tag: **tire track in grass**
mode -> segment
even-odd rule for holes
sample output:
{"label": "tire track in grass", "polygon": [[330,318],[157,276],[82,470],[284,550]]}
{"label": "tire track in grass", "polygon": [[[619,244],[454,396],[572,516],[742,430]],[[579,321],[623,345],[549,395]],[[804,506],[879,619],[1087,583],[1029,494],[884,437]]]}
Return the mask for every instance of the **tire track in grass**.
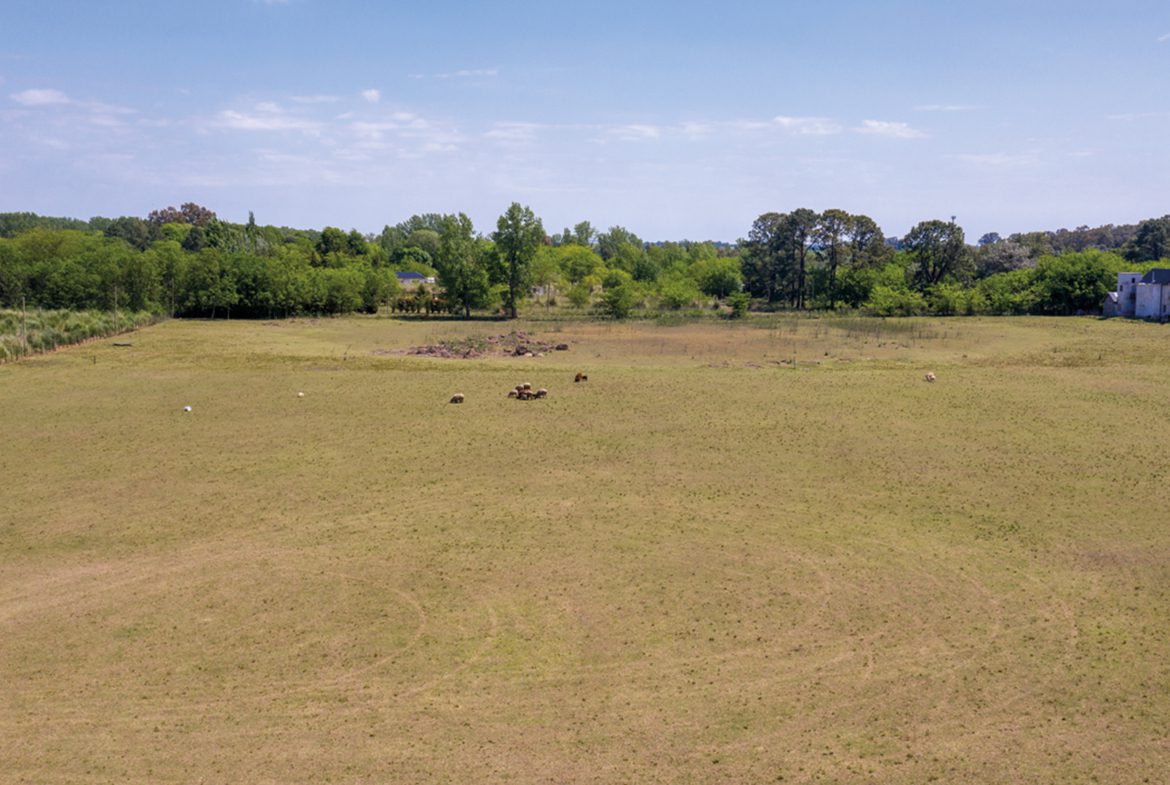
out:
{"label": "tire track in grass", "polygon": [[[231,549],[213,546],[190,549],[164,559],[108,564],[74,566],[48,574],[34,588],[12,592],[0,600],[0,627],[18,625],[32,614],[31,625],[40,624],[39,615],[52,627],[71,623],[61,614],[65,608],[76,611],[68,616],[92,619],[96,631],[84,633],[82,644],[90,648],[94,634],[101,634],[110,619],[129,611],[143,592],[189,606],[188,595],[197,596],[205,586],[228,580],[250,567],[254,570],[266,558],[280,557],[280,551],[263,551],[240,555],[238,542]],[[128,708],[124,720],[136,722],[231,709],[284,696],[298,696],[351,685],[365,675],[390,666],[418,646],[431,622],[425,609],[412,593],[384,582],[351,573],[315,571],[271,564],[263,565],[265,581],[272,573],[320,578],[368,586],[393,594],[416,617],[408,639],[389,656],[379,656],[376,661],[321,677],[307,676],[296,681],[286,678],[262,685],[260,675],[251,683],[216,683],[213,688],[230,692],[219,697],[210,695],[192,700],[178,700],[177,690],[200,690],[199,683],[172,689],[164,682],[150,685],[157,693],[150,701],[155,711],[141,712]],[[93,708],[76,694],[65,694],[55,700],[42,692],[38,697],[38,714],[45,720],[78,723],[93,722]],[[102,669],[111,674],[106,684],[91,683],[94,699],[106,703],[111,689],[124,693],[136,670],[132,663],[126,673],[120,671],[117,658]],[[147,616],[148,635],[155,633],[153,648],[169,653],[167,641],[157,636],[172,610],[164,607]],[[219,625],[212,635],[214,640],[232,640],[255,620],[245,615]],[[226,668],[255,649],[243,650],[220,666]],[[192,666],[189,657],[164,666],[181,669]],[[201,622],[211,622],[212,618],[189,621],[188,639]],[[11,716],[8,723],[20,728],[26,724]],[[323,637],[305,642],[308,647],[326,641]],[[133,701],[123,694],[117,697],[132,708]],[[118,648],[117,643],[105,643],[112,653]],[[498,625],[492,610],[493,631]],[[25,656],[35,652],[35,643]]]}
{"label": "tire track in grass", "polygon": [[472,653],[464,661],[435,677],[396,694],[396,697],[412,697],[428,691],[468,670],[481,660],[489,649],[493,646],[500,631],[500,626],[498,616],[493,605],[485,601],[483,605],[486,609],[489,622],[489,628],[484,638]]}

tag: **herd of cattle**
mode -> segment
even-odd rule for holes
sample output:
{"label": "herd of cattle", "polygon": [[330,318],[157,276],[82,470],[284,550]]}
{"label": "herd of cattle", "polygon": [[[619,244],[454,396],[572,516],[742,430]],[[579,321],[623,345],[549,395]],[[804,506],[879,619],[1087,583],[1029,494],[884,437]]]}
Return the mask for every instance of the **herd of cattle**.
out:
{"label": "herd of cattle", "polygon": [[[532,384],[526,382],[517,385],[507,393],[507,397],[519,400],[533,400],[542,399],[548,396],[547,388],[532,389]],[[454,393],[449,402],[453,404],[462,404],[466,397],[461,393]],[[589,380],[587,374],[579,372],[574,377],[575,384]],[[932,383],[937,379],[933,372],[927,372],[924,377],[925,381]]]}
{"label": "herd of cattle", "polygon": [[[507,398],[526,401],[542,399],[548,397],[548,390],[544,388],[533,389],[531,383],[525,382],[517,385],[507,393]],[[450,404],[462,404],[465,399],[464,393],[455,393],[450,399]],[[579,372],[575,375],[574,382],[579,383],[589,380],[587,374]]]}

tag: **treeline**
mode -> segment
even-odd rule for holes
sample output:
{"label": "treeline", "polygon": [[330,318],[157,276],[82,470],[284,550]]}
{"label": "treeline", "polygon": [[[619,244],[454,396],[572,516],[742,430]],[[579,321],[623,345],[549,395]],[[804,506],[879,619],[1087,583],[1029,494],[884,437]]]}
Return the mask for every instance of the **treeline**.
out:
{"label": "treeline", "polygon": [[[620,225],[601,232],[585,221],[550,235],[530,209],[514,203],[497,220],[494,230],[480,233],[465,214],[418,214],[373,236],[326,226],[321,232],[258,224],[250,213],[246,225],[222,221],[208,208],[191,203],[153,211],[146,217],[93,218],[88,221],[14,213],[0,214],[0,306],[74,310],[119,308],[178,316],[267,317],[376,311],[405,298],[432,298],[469,317],[474,311],[516,315],[522,303],[550,309],[555,303],[620,319],[638,311],[682,310],[721,303],[740,316],[749,308],[797,310],[855,308],[882,315],[945,314],[1066,314],[1096,311],[1121,270],[1143,271],[1170,254],[1170,216],[1130,225],[1016,234],[1005,239],[992,232],[970,246],[955,221],[924,220],[901,238],[887,238],[872,218],[835,210],[761,214],[737,245],[696,242],[648,243]],[[408,271],[436,277],[439,291],[401,292],[395,273]]]}
{"label": "treeline", "polygon": [[30,214],[0,215],[0,228],[12,236],[0,238],[0,306],[74,310],[123,308],[179,316],[229,316],[262,317],[375,311],[392,297],[398,284],[379,247],[355,232],[347,234],[335,228],[317,232],[257,225],[252,216],[246,225],[219,221],[213,212],[192,203],[182,207],[155,211],[146,218],[91,219],[82,229],[58,219],[40,219]]}
{"label": "treeline", "polygon": [[395,273],[416,272],[437,277],[445,302],[469,317],[473,311],[504,312],[515,317],[519,304],[534,297],[546,308],[562,300],[582,309],[594,306],[608,315],[625,316],[635,307],[683,308],[739,292],[743,280],[733,247],[705,243],[647,243],[620,226],[600,233],[587,222],[549,237],[531,209],[512,204],[489,234],[478,233],[466,215],[419,214],[374,236],[330,227],[317,231],[258,225],[251,214],[247,225],[224,222],[208,209],[191,203],[151,212],[147,217],[94,218],[87,222],[17,213],[0,214],[0,306],[72,310],[126,308],[179,316],[257,317],[374,312],[403,298]]}
{"label": "treeline", "polygon": [[803,309],[859,308],[878,315],[959,314],[1070,314],[1098,311],[1107,292],[1114,290],[1118,271],[1143,272],[1154,266],[1170,264],[1170,216],[1145,221],[1131,227],[1102,227],[1011,235],[1006,240],[993,233],[984,236],[976,246],[967,245],[962,228],[952,221],[932,220],[921,222],[902,238],[885,238],[873,219],[836,210],[797,209],[790,213],[765,213],[754,222],[747,238],[740,241],[745,287],[764,307]]}

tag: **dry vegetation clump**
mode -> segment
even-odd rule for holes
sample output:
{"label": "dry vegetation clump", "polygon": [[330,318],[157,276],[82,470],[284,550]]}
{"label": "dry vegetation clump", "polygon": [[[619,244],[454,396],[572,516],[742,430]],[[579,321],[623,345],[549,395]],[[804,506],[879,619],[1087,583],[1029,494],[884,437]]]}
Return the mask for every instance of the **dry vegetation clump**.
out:
{"label": "dry vegetation clump", "polygon": [[147,312],[128,312],[32,310],[24,314],[15,310],[0,310],[0,362],[11,361],[27,355],[52,351],[60,347],[120,334],[155,323],[163,317]]}
{"label": "dry vegetation clump", "polygon": [[490,356],[517,356],[522,357],[541,356],[553,351],[568,351],[569,343],[540,341],[536,340],[532,334],[521,330],[505,334],[482,337],[476,336],[441,341],[431,344],[413,347],[405,351],[407,355],[437,357],[448,359],[472,359]]}

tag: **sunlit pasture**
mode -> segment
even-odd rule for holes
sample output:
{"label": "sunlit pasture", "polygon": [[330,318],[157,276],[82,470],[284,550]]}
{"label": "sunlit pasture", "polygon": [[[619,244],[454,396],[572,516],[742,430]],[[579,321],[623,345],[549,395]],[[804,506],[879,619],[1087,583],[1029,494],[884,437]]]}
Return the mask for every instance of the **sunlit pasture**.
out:
{"label": "sunlit pasture", "polygon": [[[112,338],[0,367],[0,781],[36,783],[585,783],[950,783],[1161,782],[1170,766],[1170,541],[1166,415],[1170,410],[1170,335],[1166,326],[1090,319],[751,319],[744,323],[410,321],[358,317],[315,321],[172,321]],[[404,353],[411,346],[517,330],[571,348],[539,357],[423,358]],[[516,401],[506,393],[521,381],[550,390],[547,400]]]}

